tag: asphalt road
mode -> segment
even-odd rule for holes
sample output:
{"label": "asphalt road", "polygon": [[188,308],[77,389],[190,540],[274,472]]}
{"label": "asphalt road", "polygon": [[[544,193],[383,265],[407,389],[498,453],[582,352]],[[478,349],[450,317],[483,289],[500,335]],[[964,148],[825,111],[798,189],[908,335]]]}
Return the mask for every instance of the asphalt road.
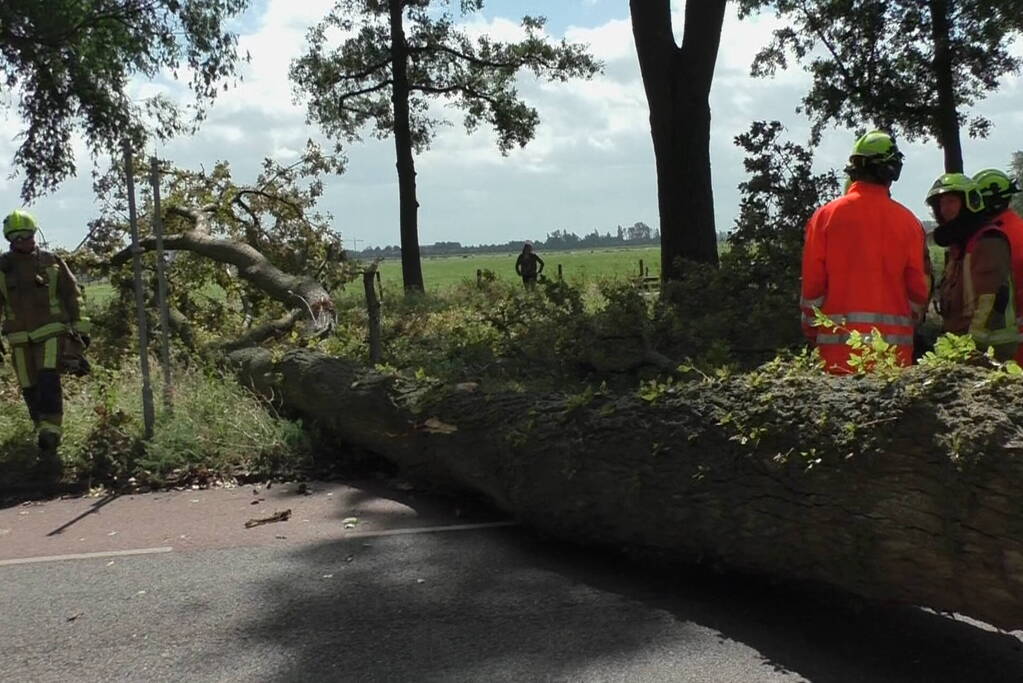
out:
{"label": "asphalt road", "polygon": [[[312,495],[297,494],[295,486],[167,493],[118,498],[65,500],[0,508],[0,681],[188,680],[193,681],[870,681],[1023,681],[1021,633],[999,633],[983,625],[911,608],[853,605],[737,577],[715,577],[692,571],[646,571],[616,556],[544,541],[480,508],[409,492],[391,492],[373,485],[312,484]],[[244,522],[289,509],[290,519],[245,529]]]}

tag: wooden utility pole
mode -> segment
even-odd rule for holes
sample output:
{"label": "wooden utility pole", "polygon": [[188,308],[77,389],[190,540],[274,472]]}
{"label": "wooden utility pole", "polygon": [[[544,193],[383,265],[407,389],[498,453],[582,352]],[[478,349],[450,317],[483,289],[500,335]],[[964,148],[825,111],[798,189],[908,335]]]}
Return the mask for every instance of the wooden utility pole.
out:
{"label": "wooden utility pole", "polygon": [[144,439],[148,440],[153,437],[155,417],[148,355],[148,333],[142,279],[141,249],[139,245],[139,235],[134,180],[134,169],[132,152],[129,141],[124,141],[123,146],[123,155],[127,189],[133,265],[134,285],[137,314],[140,361],[142,380],[142,390],[144,429]]}
{"label": "wooden utility pole", "polygon": [[167,298],[167,291],[166,268],[164,258],[163,229],[160,196],[160,173],[158,159],[151,156],[151,182],[153,193],[154,209],[153,226],[156,243],[157,289],[158,306],[160,318],[161,340],[161,362],[163,369],[163,397],[164,409],[169,413],[173,411],[173,388],[170,361],[169,312]]}

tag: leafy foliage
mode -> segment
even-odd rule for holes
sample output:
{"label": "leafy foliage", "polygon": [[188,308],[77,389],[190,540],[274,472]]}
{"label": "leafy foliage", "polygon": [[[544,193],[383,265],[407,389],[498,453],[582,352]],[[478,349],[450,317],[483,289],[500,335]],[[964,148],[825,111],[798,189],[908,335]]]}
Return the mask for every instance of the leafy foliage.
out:
{"label": "leafy foliage", "polygon": [[[65,430],[61,453],[65,463],[75,478],[124,487],[132,477],[140,485],[159,485],[202,477],[209,481],[238,476],[268,476],[289,475],[309,462],[311,447],[299,424],[278,417],[263,400],[241,386],[232,377],[194,367],[175,367],[177,411],[166,413],[159,404],[154,438],[148,442],[141,441],[142,424],[139,369],[134,360],[115,367],[98,366],[91,377],[69,380],[65,410]],[[0,487],[24,480],[36,456],[31,424],[17,392],[5,390],[0,393]],[[157,376],[155,393],[161,392]]]}
{"label": "leafy foliage", "polygon": [[[163,168],[161,194],[167,235],[191,229],[191,223],[173,214],[173,207],[190,207],[201,211],[209,234],[241,242],[258,250],[275,266],[288,273],[311,274],[330,291],[342,288],[354,275],[353,265],[347,261],[340,234],[332,228],[333,217],[316,209],[323,190],[323,174],[343,170],[343,158],[323,153],[312,141],[298,159],[286,165],[267,157],[260,173],[252,185],[236,182],[229,163],[221,160],[210,170]],[[264,317],[281,314],[282,306],[240,278],[233,269],[189,252],[175,253],[168,263],[169,296],[177,320],[188,324],[189,332],[209,340],[240,332]],[[102,274],[110,257],[127,244],[126,199],[122,165],[116,164],[94,180],[95,192],[105,200],[99,217],[91,222],[86,248],[73,259],[76,267]],[[140,233],[151,233],[152,199],[147,168],[135,168],[136,186],[141,194]],[[118,311],[133,310],[130,267],[123,267],[108,273],[121,298]],[[121,328],[130,323],[115,314],[109,322],[122,340],[131,338]],[[155,274],[155,257],[146,256],[150,278]]]}
{"label": "leafy foliage", "polygon": [[[961,113],[997,87],[1002,76],[1018,72],[1022,61],[1009,50],[1012,42],[1023,28],[1023,3],[1019,0],[959,0],[950,3],[943,0],[830,0],[812,3],[801,0],[740,0],[740,13],[744,16],[768,7],[786,19],[784,27],[775,31],[773,41],[759,52],[752,66],[753,75],[768,76],[788,67],[790,56],[805,64],[812,77],[812,86],[802,102],[817,135],[831,122],[859,130],[868,125],[896,132],[907,139],[936,138],[944,145],[958,144],[958,131],[953,142],[950,130],[943,130],[943,116],[957,127],[965,120]],[[985,136],[992,123],[978,114],[969,121],[970,134]],[[944,79],[950,89],[947,100],[940,91]],[[948,35],[942,30],[947,19]]]}
{"label": "leafy foliage", "polygon": [[[438,14],[436,6],[453,4],[447,0],[396,0],[402,5],[407,44],[402,52],[396,52],[389,22],[390,3],[373,0],[340,0],[322,22],[309,32],[308,52],[292,64],[291,77],[298,91],[309,96],[309,116],[331,136],[349,141],[358,140],[360,131],[369,124],[377,137],[386,138],[394,134],[394,61],[407,59],[411,136],[412,147],[419,153],[428,147],[439,121],[430,117],[429,98],[439,96],[465,112],[464,125],[469,134],[485,122],[497,132],[499,149],[504,153],[531,140],[539,120],[537,111],[519,98],[515,85],[516,74],[523,68],[544,79],[559,81],[594,75],[600,66],[581,46],[567,43],[552,44],[542,35],[545,19],[527,16],[522,23],[527,38],[517,43],[500,43],[484,35],[474,39],[458,28],[449,10]],[[460,4],[462,14],[482,8],[483,0],[474,0]],[[330,39],[337,32],[352,36],[333,49]]]}
{"label": "leafy foliage", "polygon": [[21,194],[27,201],[51,189],[76,171],[70,136],[80,127],[93,154],[111,151],[126,137],[139,147],[148,135],[143,122],[148,118],[155,120],[155,135],[168,136],[185,129],[178,106],[163,97],[137,104],[126,93],[130,78],[138,73],[153,78],[163,69],[176,70],[183,67],[192,72],[191,89],[196,94],[199,117],[207,103],[213,99],[221,83],[235,74],[237,38],[225,25],[248,6],[249,0],[46,0],[6,0],[0,4],[0,78],[8,90],[18,93],[18,112],[28,126],[14,160],[26,175]]}
{"label": "leafy foliage", "polygon": [[777,121],[770,122],[758,121],[751,124],[749,131],[735,138],[735,144],[746,152],[744,167],[749,176],[739,187],[741,195],[740,211],[735,228],[728,241],[735,259],[748,264],[755,281],[761,287],[783,290],[798,298],[801,257],[805,226],[815,210],[838,195],[839,184],[834,172],[815,174],[812,169],[813,154],[811,149],[783,139],[784,127]]}

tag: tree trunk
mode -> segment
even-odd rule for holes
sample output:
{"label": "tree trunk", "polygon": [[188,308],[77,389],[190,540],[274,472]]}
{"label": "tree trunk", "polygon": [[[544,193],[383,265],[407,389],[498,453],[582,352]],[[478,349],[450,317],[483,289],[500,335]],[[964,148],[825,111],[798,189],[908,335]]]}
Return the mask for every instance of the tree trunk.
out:
{"label": "tree trunk", "polygon": [[933,66],[936,82],[938,104],[934,124],[938,140],[944,152],[944,168],[946,173],[962,173],[964,169],[960,132],[960,124],[955,95],[953,55],[950,46],[950,36],[949,5],[948,0],[929,0],[934,50]]}
{"label": "tree trunk", "polygon": [[531,526],[572,541],[653,549],[667,558],[832,585],[869,598],[902,602],[963,613],[1006,629],[1023,628],[1023,440],[1023,384],[975,368],[911,369],[892,381],[796,374],[779,369],[726,379],[673,384],[645,397],[600,393],[575,396],[483,391],[475,383],[450,387],[385,376],[309,350],[291,351],[275,364],[269,351],[251,349],[231,355],[245,378],[283,400],[286,408],[318,424],[339,440],[381,454],[414,474],[481,492]]}
{"label": "tree trunk", "polygon": [[392,100],[394,115],[394,131],[399,187],[400,232],[403,284],[405,291],[425,291],[421,265],[417,220],[418,202],[416,196],[416,177],[410,121],[409,104],[410,90],[408,74],[408,46],[403,25],[403,12],[406,0],[392,0],[390,4],[390,19],[392,70]]}
{"label": "tree trunk", "polygon": [[679,258],[717,265],[718,261],[710,162],[710,118],[709,96],[720,39],[726,1],[718,0],[686,3],[683,46],[679,49],[673,37],[669,0],[630,0],[634,37],[650,112],[651,131],[656,161],[661,239],[661,270],[663,279],[680,279]]}

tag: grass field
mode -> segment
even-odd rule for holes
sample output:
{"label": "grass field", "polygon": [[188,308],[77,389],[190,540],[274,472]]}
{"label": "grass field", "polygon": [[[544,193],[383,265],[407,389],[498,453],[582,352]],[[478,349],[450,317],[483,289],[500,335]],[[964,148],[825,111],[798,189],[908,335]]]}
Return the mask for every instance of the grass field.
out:
{"label": "grass field", "polygon": [[[555,279],[560,263],[564,279],[574,283],[590,282],[599,278],[634,277],[639,275],[639,261],[643,260],[644,268],[652,277],[660,274],[660,251],[658,247],[619,247],[588,250],[558,251],[539,254],[545,263],[544,275]],[[514,268],[518,252],[474,254],[462,256],[436,256],[422,258],[422,265],[426,290],[433,292],[443,291],[464,280],[475,281],[477,270],[491,270],[500,280],[518,281]],[[85,286],[86,308],[92,309],[98,308],[115,295],[112,286],[105,282],[95,282]],[[401,262],[396,258],[382,261],[379,266],[382,284],[387,288],[402,289]],[[361,284],[355,281],[345,290],[361,296]]]}
{"label": "grass field", "polygon": [[[565,280],[577,284],[607,277],[636,277],[639,273],[639,263],[641,259],[650,276],[660,275],[660,252],[658,247],[619,247],[539,253],[545,264],[544,274],[552,278],[556,277],[560,263]],[[461,256],[435,256],[423,258],[422,264],[426,289],[432,292],[442,291],[464,280],[475,281],[477,269],[493,271],[500,280],[518,281],[513,267],[519,252],[473,254]],[[379,266],[382,283],[389,289],[400,289],[402,284],[400,259],[383,260]],[[95,282],[85,288],[87,308],[100,307],[114,295],[112,287],[105,282]],[[931,245],[930,252],[936,281],[943,270],[944,249]],[[361,285],[357,281],[346,288],[346,292],[361,296]]]}
{"label": "grass field", "polygon": [[[639,275],[639,263],[641,259],[652,277],[660,274],[660,252],[658,247],[621,247],[568,251],[538,252],[545,263],[544,276],[555,278],[561,264],[564,279],[571,282],[582,282],[604,277],[633,277]],[[518,251],[495,254],[473,254],[461,256],[436,256],[423,258],[422,263],[425,287],[429,291],[440,291],[467,279],[475,281],[477,269],[493,271],[499,279],[513,281],[518,279],[514,269]],[[400,259],[388,259],[380,263],[381,280],[385,287],[402,287]]]}

